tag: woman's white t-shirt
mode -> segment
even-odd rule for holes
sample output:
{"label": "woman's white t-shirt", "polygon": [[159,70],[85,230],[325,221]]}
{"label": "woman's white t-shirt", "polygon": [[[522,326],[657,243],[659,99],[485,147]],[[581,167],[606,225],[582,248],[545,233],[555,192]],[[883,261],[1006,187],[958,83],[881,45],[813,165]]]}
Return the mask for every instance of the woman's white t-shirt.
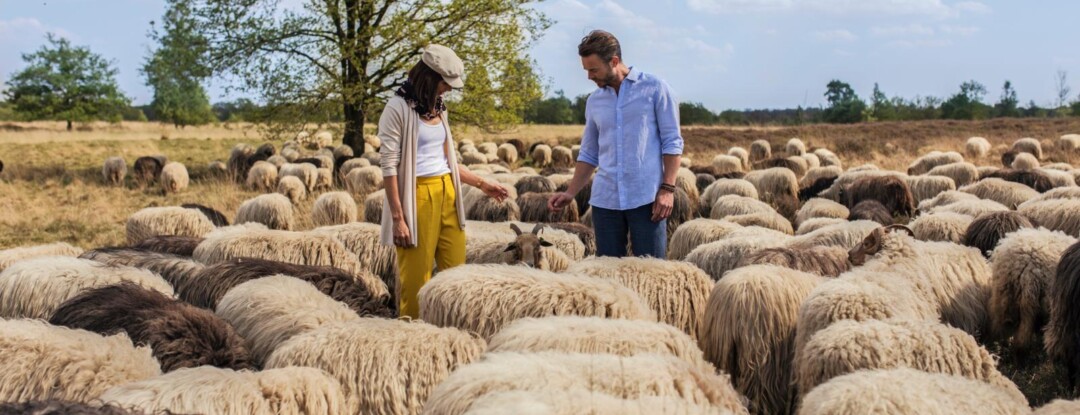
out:
{"label": "woman's white t-shirt", "polygon": [[435,125],[430,125],[421,121],[420,126],[418,142],[416,177],[428,177],[439,176],[450,173],[448,163],[444,149],[444,145],[446,140],[446,132],[442,122]]}

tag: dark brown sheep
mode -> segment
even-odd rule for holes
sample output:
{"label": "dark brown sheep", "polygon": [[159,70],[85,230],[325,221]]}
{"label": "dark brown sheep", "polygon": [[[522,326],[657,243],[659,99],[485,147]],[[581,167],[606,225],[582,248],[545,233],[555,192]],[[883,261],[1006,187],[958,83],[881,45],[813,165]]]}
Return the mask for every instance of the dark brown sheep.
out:
{"label": "dark brown sheep", "polygon": [[877,176],[873,177],[864,177],[857,179],[845,189],[845,205],[850,209],[865,200],[876,200],[886,207],[893,216],[912,216],[915,210],[916,203],[908,184],[902,178],[895,176]]}
{"label": "dark brown sheep", "polygon": [[309,266],[252,258],[236,258],[208,266],[190,279],[174,287],[181,299],[197,306],[214,310],[223,296],[232,288],[250,280],[278,274],[288,275],[311,283],[321,292],[334,299],[345,304],[362,316],[368,315],[391,318],[396,317],[391,309],[387,306],[385,298],[373,298],[361,282],[349,273],[336,268],[319,266]]}
{"label": "dark brown sheep", "polygon": [[2,160],[0,160],[0,173],[2,173],[4,168],[4,164]]}
{"label": "dark brown sheep", "polygon": [[1000,212],[991,212],[980,215],[970,223],[963,237],[963,244],[977,249],[988,259],[1000,240],[1004,238],[1006,234],[1025,228],[1030,228],[1034,227],[1030,220],[1015,211],[1002,211]]}
{"label": "dark brown sheep", "polygon": [[248,351],[244,345],[244,341],[229,324],[211,312],[168,297],[156,291],[145,289],[133,283],[125,282],[85,291],[61,304],[49,321],[50,324],[87,330],[107,335],[125,331],[135,344],[147,344],[165,372],[178,369],[208,365],[239,370],[252,368]]}
{"label": "dark brown sheep", "polygon": [[704,191],[708,186],[716,181],[716,179],[713,175],[706,173],[699,173],[695,175],[696,179],[695,184],[699,192],[699,194],[704,192]]}
{"label": "dark brown sheep", "polygon": [[771,264],[814,274],[825,277],[835,277],[848,270],[852,267],[848,260],[848,253],[845,249],[838,247],[829,247],[817,246],[809,249],[795,249],[783,247],[770,248],[757,251],[741,258],[738,267],[759,264]]}
{"label": "dark brown sheep", "polygon": [[529,176],[521,178],[515,185],[515,188],[519,197],[528,193],[550,193],[556,190],[555,184],[549,179],[546,177],[537,175],[535,176]]}
{"label": "dark brown sheep", "polygon": [[201,212],[205,216],[217,227],[229,226],[229,222],[223,213],[207,206],[193,203],[187,203],[180,206],[189,209],[195,209]]}
{"label": "dark brown sheep", "polygon": [[324,161],[320,158],[310,157],[308,158],[299,158],[293,161],[294,164],[306,163],[311,164],[317,168],[331,168],[334,166],[324,166],[323,163]]}
{"label": "dark brown sheep", "polygon": [[204,268],[203,264],[199,263],[188,257],[136,248],[108,247],[110,248],[99,248],[87,251],[78,257],[112,265],[121,265],[147,269],[159,275],[171,285],[175,286],[186,280],[193,278],[196,274]]}
{"label": "dark brown sheep", "polygon": [[563,209],[553,213],[548,207],[548,202],[555,193],[540,193],[530,192],[521,195],[515,200],[519,208],[520,216],[520,220],[524,222],[539,223],[576,222],[580,220],[580,216],[576,201],[570,203]]}
{"label": "dark brown sheep", "polygon": [[1015,150],[1009,150],[1002,154],[1001,160],[1003,167],[1007,168],[1011,168],[1011,166],[1016,157],[1020,152]]}
{"label": "dark brown sheep", "polygon": [[1050,291],[1050,318],[1045,330],[1045,347],[1049,355],[1054,361],[1067,367],[1070,388],[1074,389],[1080,379],[1080,242],[1069,247],[1062,255]]}
{"label": "dark brown sheep", "polygon": [[814,182],[800,188],[798,196],[799,200],[803,202],[807,201],[812,198],[817,197],[821,192],[830,188],[837,179],[836,175],[831,177],[822,177],[815,180]]}
{"label": "dark brown sheep", "polygon": [[137,183],[144,186],[154,183],[160,175],[163,165],[160,160],[154,157],[144,156],[135,160],[133,168],[133,175]]}
{"label": "dark brown sheep", "polygon": [[1040,172],[1033,170],[1020,170],[1007,168],[992,172],[980,177],[980,180],[988,178],[999,178],[1006,181],[1023,184],[1035,190],[1040,193],[1043,193],[1054,188],[1053,183],[1048,176]]}
{"label": "dark brown sheep", "polygon": [[510,139],[505,142],[514,146],[518,153],[518,159],[523,160],[527,158],[528,153],[529,149],[522,140],[518,139]]}
{"label": "dark brown sheep", "polygon": [[195,237],[167,235],[159,235],[147,238],[135,244],[132,248],[187,257],[193,256],[193,252],[198,245],[203,241],[203,238]]}
{"label": "dark brown sheep", "polygon": [[585,247],[585,257],[595,255],[596,249],[595,241],[596,241],[595,233],[592,227],[575,222],[561,222],[559,223],[550,223],[546,225],[547,227],[564,231],[574,234],[581,240]]}
{"label": "dark brown sheep", "polygon": [[803,177],[806,173],[806,168],[802,165],[786,158],[780,157],[776,158],[771,158],[753,163],[753,170],[760,170],[777,167],[781,167],[786,168],[795,173],[797,177]]}
{"label": "dark brown sheep", "polygon": [[275,155],[277,152],[275,146],[271,143],[264,143],[258,147],[255,151],[254,155],[260,155],[263,157],[262,160],[265,160],[270,157]]}
{"label": "dark brown sheep", "polygon": [[892,225],[894,222],[893,216],[886,207],[876,200],[864,200],[851,208],[849,216],[849,221],[864,220],[868,220],[876,222],[883,225]]}
{"label": "dark brown sheep", "polygon": [[681,187],[677,187],[674,196],[673,205],[671,213],[667,220],[667,236],[669,240],[676,230],[680,225],[693,219],[696,208],[692,200],[686,192]]}
{"label": "dark brown sheep", "polygon": [[[141,415],[145,412],[124,408],[109,404],[105,404],[100,406],[77,402],[57,400],[40,400],[38,401],[0,403],[0,414],[11,415],[127,415]],[[171,414],[167,411],[161,411],[154,414]]]}

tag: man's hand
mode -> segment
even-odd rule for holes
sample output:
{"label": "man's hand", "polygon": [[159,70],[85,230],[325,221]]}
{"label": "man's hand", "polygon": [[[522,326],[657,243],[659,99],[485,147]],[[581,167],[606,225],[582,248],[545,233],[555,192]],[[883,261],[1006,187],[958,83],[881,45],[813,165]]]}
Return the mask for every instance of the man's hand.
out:
{"label": "man's hand", "polygon": [[658,222],[662,220],[666,220],[671,214],[673,209],[674,195],[671,191],[660,190],[657,195],[652,210],[652,222]]}
{"label": "man's hand", "polygon": [[568,206],[570,202],[574,201],[574,196],[567,192],[560,192],[551,196],[548,202],[548,207],[550,211],[556,213]]}

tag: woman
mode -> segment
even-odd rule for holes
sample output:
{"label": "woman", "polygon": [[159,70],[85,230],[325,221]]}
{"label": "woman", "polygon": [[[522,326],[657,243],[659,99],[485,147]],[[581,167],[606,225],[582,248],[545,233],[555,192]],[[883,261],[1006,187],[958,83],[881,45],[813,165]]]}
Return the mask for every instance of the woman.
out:
{"label": "woman", "polygon": [[399,302],[401,315],[417,318],[419,314],[418,291],[431,277],[434,264],[441,270],[463,264],[465,260],[464,212],[462,202],[456,195],[461,183],[472,185],[490,197],[503,201],[509,192],[500,185],[488,182],[467,170],[458,168],[446,110],[441,95],[453,88],[462,88],[463,63],[451,49],[438,45],[431,45],[423,51],[422,59],[409,71],[408,79],[387,103],[379,122],[378,135],[382,142],[380,152],[386,195],[383,209],[381,243],[396,246],[400,283]]}

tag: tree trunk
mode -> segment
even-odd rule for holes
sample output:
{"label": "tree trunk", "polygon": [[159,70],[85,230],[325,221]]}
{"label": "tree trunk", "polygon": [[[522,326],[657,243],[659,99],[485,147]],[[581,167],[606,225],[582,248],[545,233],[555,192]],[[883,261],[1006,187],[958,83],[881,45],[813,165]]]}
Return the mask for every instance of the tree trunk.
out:
{"label": "tree trunk", "polygon": [[343,144],[350,146],[356,155],[358,156],[364,153],[364,143],[365,145],[363,130],[365,115],[362,106],[357,104],[345,103],[343,108],[345,120],[345,124]]}
{"label": "tree trunk", "polygon": [[66,125],[66,129],[67,131],[71,131],[73,129],[72,120],[68,119]]}

